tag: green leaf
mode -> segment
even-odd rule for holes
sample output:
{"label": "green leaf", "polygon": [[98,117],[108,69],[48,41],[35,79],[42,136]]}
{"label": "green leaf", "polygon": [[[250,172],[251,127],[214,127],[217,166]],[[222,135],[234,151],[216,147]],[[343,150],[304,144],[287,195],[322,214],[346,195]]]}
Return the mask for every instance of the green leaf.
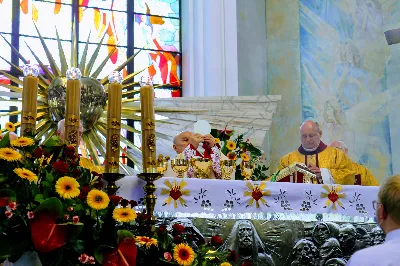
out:
{"label": "green leaf", "polygon": [[10,203],[11,200],[12,201],[16,201],[16,193],[14,191],[7,189],[4,189],[0,190],[0,199],[4,198],[8,198]]}
{"label": "green leaf", "polygon": [[50,181],[48,182],[53,182],[54,180],[53,171],[47,172],[46,170],[46,180]]}
{"label": "green leaf", "polygon": [[46,181],[42,181],[41,184],[43,187],[47,188],[51,188],[51,186],[50,182]]}
{"label": "green leaf", "polygon": [[42,203],[44,200],[43,194],[37,194],[34,199],[36,202]]}
{"label": "green leaf", "polygon": [[104,257],[103,255],[108,253],[112,251],[113,249],[113,247],[104,245],[100,245],[95,251],[94,256],[99,263],[103,265]]}
{"label": "green leaf", "polygon": [[54,197],[44,200],[35,210],[34,213],[42,212],[43,211],[47,211],[54,212],[58,214],[58,217],[62,217],[63,211],[63,206],[60,200]]}
{"label": "green leaf", "polygon": [[2,183],[8,180],[8,176],[4,175],[1,174],[0,177],[0,183]]}
{"label": "green leaf", "polygon": [[7,132],[0,141],[0,148],[10,147],[8,146],[10,146],[9,137],[9,132]]}
{"label": "green leaf", "polygon": [[118,234],[118,242],[119,242],[127,238],[135,238],[133,234],[130,231],[126,230],[119,230],[117,234]]}
{"label": "green leaf", "polygon": [[79,254],[85,253],[84,252],[84,241],[82,240],[78,240],[71,242],[72,249]]}
{"label": "green leaf", "polygon": [[81,204],[76,204],[74,208],[76,211],[82,210],[83,209],[83,205]]}
{"label": "green leaf", "polygon": [[45,144],[44,142],[44,146],[51,148],[55,146],[62,146],[63,144],[61,140],[57,135],[53,135]]}

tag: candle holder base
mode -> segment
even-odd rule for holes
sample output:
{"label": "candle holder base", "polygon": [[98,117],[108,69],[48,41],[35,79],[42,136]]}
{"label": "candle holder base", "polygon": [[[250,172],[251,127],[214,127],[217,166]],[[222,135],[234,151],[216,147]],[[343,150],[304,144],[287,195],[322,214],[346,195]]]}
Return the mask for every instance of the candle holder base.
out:
{"label": "candle holder base", "polygon": [[137,175],[140,179],[145,181],[146,183],[145,187],[144,188],[146,194],[145,198],[147,215],[148,213],[151,217],[151,221],[154,225],[155,223],[154,211],[157,197],[155,196],[154,192],[156,191],[156,187],[154,183],[154,181],[155,181],[162,177],[162,174],[156,173],[142,173]]}
{"label": "candle holder base", "polygon": [[116,191],[117,193],[118,188],[115,183],[117,181],[123,178],[124,176],[124,174],[114,173],[103,173],[103,177],[107,182],[107,187],[106,187],[108,195],[115,195]]}

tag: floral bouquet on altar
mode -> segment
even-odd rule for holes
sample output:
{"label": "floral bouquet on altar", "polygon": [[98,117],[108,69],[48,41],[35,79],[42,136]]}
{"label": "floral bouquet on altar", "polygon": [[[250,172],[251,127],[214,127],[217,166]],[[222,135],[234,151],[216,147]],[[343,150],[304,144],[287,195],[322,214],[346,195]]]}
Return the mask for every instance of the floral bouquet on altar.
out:
{"label": "floral bouquet on altar", "polygon": [[164,226],[155,228],[146,212],[137,212],[133,209],[138,205],[135,201],[108,194],[104,188],[101,168],[94,165],[90,159],[79,156],[74,147],[63,144],[56,135],[40,144],[33,133],[20,137],[15,136],[15,124],[7,123],[0,141],[0,265],[6,261],[26,266],[35,265],[80,265],[84,264],[126,266],[149,265],[215,265],[230,266],[228,261],[236,258],[232,252],[218,252],[217,247],[222,244],[222,240],[216,236],[212,238],[210,243],[198,242],[194,235],[185,229],[182,225],[176,224],[169,230]]}
{"label": "floral bouquet on altar", "polygon": [[211,135],[215,138],[216,142],[220,145],[221,149],[221,153],[225,155],[229,160],[236,160],[236,165],[235,180],[244,180],[244,176],[242,175],[241,162],[249,162],[254,165],[254,171],[250,179],[255,181],[258,180],[264,180],[268,178],[266,171],[270,168],[263,164],[263,151],[253,145],[249,139],[244,140],[244,134],[239,135],[234,139],[230,139],[234,134],[234,130],[228,130],[226,126],[223,130],[213,129],[211,131]]}

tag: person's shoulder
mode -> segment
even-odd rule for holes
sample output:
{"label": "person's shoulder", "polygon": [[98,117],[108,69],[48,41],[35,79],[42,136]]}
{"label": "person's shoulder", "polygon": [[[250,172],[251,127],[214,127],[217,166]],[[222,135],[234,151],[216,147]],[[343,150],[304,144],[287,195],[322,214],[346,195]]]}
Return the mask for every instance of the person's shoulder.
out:
{"label": "person's shoulder", "polygon": [[400,253],[396,250],[398,250],[397,245],[393,246],[390,244],[384,243],[378,245],[366,248],[358,251],[353,254],[350,259],[347,265],[350,266],[378,266],[391,265],[390,263],[393,261],[400,261]]}

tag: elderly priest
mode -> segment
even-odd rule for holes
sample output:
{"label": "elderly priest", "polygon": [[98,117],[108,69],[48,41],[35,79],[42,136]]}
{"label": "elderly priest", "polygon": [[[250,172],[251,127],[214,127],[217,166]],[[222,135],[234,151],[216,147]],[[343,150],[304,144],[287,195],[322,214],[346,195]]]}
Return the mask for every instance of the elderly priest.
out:
{"label": "elderly priest", "polygon": [[355,173],[351,167],[351,161],[347,155],[342,151],[333,147],[329,147],[321,141],[322,132],[317,122],[309,120],[303,123],[300,127],[300,132],[301,146],[296,150],[283,156],[280,161],[279,171],[280,170],[287,167],[295,163],[301,163],[306,165],[317,177],[319,183],[332,184],[332,183],[350,185],[354,185],[355,181]]}

